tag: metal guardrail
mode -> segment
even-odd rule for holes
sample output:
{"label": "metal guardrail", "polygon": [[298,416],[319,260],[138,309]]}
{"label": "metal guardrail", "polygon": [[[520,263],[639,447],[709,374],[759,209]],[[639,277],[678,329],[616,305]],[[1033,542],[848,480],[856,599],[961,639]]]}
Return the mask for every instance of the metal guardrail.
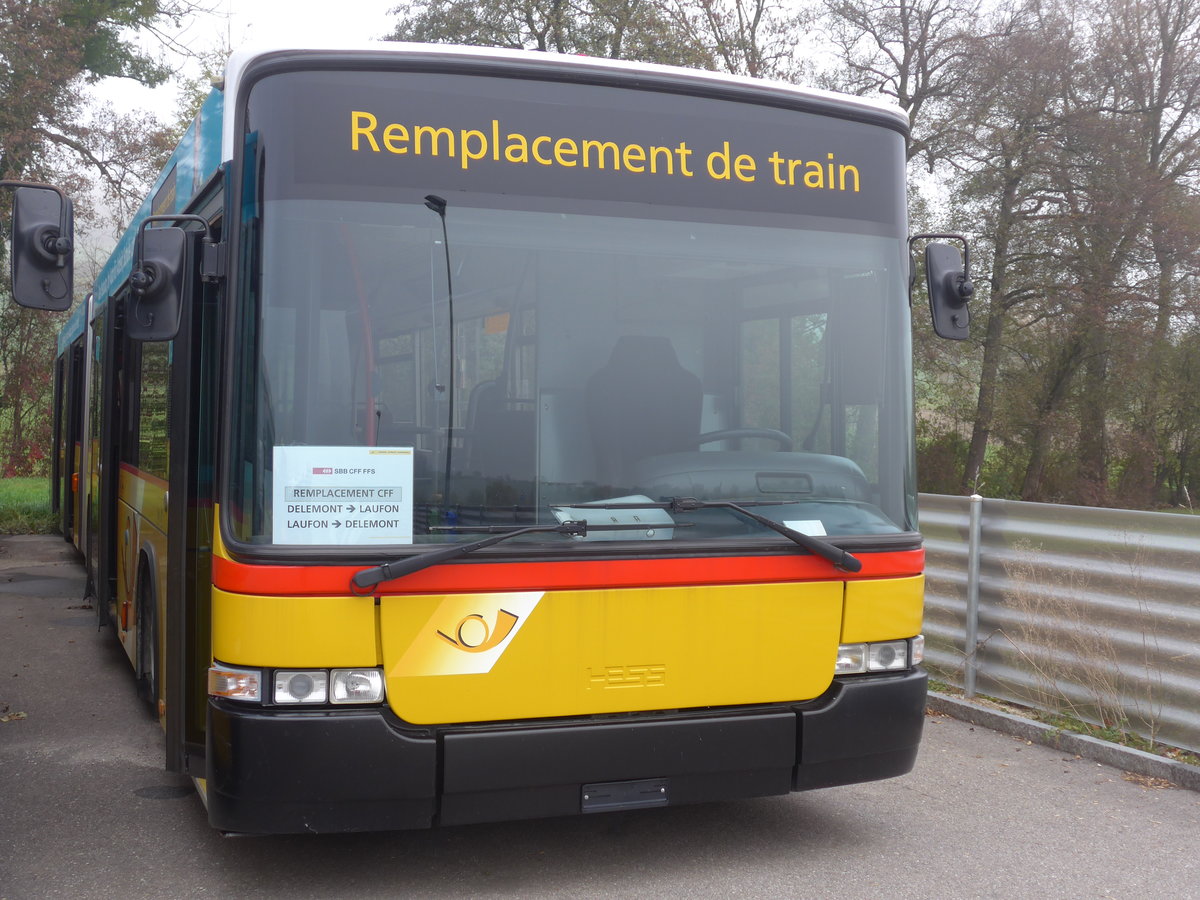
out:
{"label": "metal guardrail", "polygon": [[[922,494],[919,519],[926,543],[925,659],[936,677],[974,692],[1132,732],[1158,742],[1200,753],[1200,516],[1105,509]],[[976,541],[971,541],[973,513],[976,519]]]}

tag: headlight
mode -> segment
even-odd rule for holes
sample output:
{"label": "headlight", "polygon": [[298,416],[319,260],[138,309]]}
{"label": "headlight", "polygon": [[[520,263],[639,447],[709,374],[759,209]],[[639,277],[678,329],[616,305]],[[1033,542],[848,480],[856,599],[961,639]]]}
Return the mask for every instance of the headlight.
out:
{"label": "headlight", "polygon": [[274,702],[280,704],[310,704],[327,702],[328,673],[324,670],[305,670],[301,671],[277,670],[274,679]]}
{"label": "headlight", "polygon": [[835,675],[841,675],[899,671],[908,669],[920,663],[924,655],[924,639],[922,634],[912,639],[872,643],[844,644],[839,646],[835,666]]}
{"label": "headlight", "polygon": [[214,665],[208,672],[208,692],[211,696],[260,703],[267,699],[264,695],[264,684],[271,688],[270,701],[278,705],[320,705],[379,704],[385,699],[386,687],[382,669],[376,668],[293,670],[277,670],[271,672]]}
{"label": "headlight", "polygon": [[837,658],[835,665],[835,674],[854,674],[866,671],[867,657],[867,644],[849,644],[839,646]]}
{"label": "headlight", "polygon": [[382,670],[373,669],[336,669],[331,672],[330,702],[335,704],[378,703],[384,699],[385,688]]}
{"label": "headlight", "polygon": [[869,644],[867,671],[874,672],[902,670],[908,668],[908,642],[903,640],[883,643]]}

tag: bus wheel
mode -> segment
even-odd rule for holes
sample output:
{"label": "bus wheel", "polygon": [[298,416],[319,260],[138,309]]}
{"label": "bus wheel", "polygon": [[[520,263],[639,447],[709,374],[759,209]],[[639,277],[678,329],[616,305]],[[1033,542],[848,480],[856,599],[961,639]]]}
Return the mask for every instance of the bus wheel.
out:
{"label": "bus wheel", "polygon": [[157,607],[147,568],[144,564],[140,568],[137,591],[137,666],[138,694],[148,705],[153,716],[158,716],[159,672],[157,638]]}

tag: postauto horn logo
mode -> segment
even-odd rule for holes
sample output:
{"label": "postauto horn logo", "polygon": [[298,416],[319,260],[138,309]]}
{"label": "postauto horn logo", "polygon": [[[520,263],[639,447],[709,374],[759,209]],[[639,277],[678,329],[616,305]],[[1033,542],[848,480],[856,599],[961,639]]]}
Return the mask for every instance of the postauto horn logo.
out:
{"label": "postauto horn logo", "polygon": [[490,627],[482,614],[474,613],[464,616],[453,630],[454,637],[439,629],[436,633],[443,640],[460,650],[471,653],[479,653],[495,648],[507,638],[519,620],[519,616],[502,608],[497,611],[494,626]]}
{"label": "postauto horn logo", "polygon": [[393,677],[487,674],[512,644],[535,610],[544,592],[498,592],[489,594],[450,595],[441,598],[425,623],[411,632],[411,642],[389,673]]}

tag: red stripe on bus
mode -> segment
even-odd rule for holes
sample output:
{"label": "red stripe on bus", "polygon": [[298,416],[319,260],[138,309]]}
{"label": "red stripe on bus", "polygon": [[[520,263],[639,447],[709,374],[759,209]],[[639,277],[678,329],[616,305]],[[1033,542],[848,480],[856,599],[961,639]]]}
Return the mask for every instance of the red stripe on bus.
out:
{"label": "red stripe on bus", "polygon": [[[738,557],[450,564],[431,567],[382,585],[372,593],[390,595],[654,587],[871,579],[920,575],[924,567],[924,550],[856,554],[863,563],[862,571],[850,575],[834,569],[828,562],[811,555],[782,557]],[[213,560],[213,584],[219,589],[233,593],[260,595],[345,595],[350,593],[350,578],[366,566],[274,565],[247,564],[215,556]]]}

